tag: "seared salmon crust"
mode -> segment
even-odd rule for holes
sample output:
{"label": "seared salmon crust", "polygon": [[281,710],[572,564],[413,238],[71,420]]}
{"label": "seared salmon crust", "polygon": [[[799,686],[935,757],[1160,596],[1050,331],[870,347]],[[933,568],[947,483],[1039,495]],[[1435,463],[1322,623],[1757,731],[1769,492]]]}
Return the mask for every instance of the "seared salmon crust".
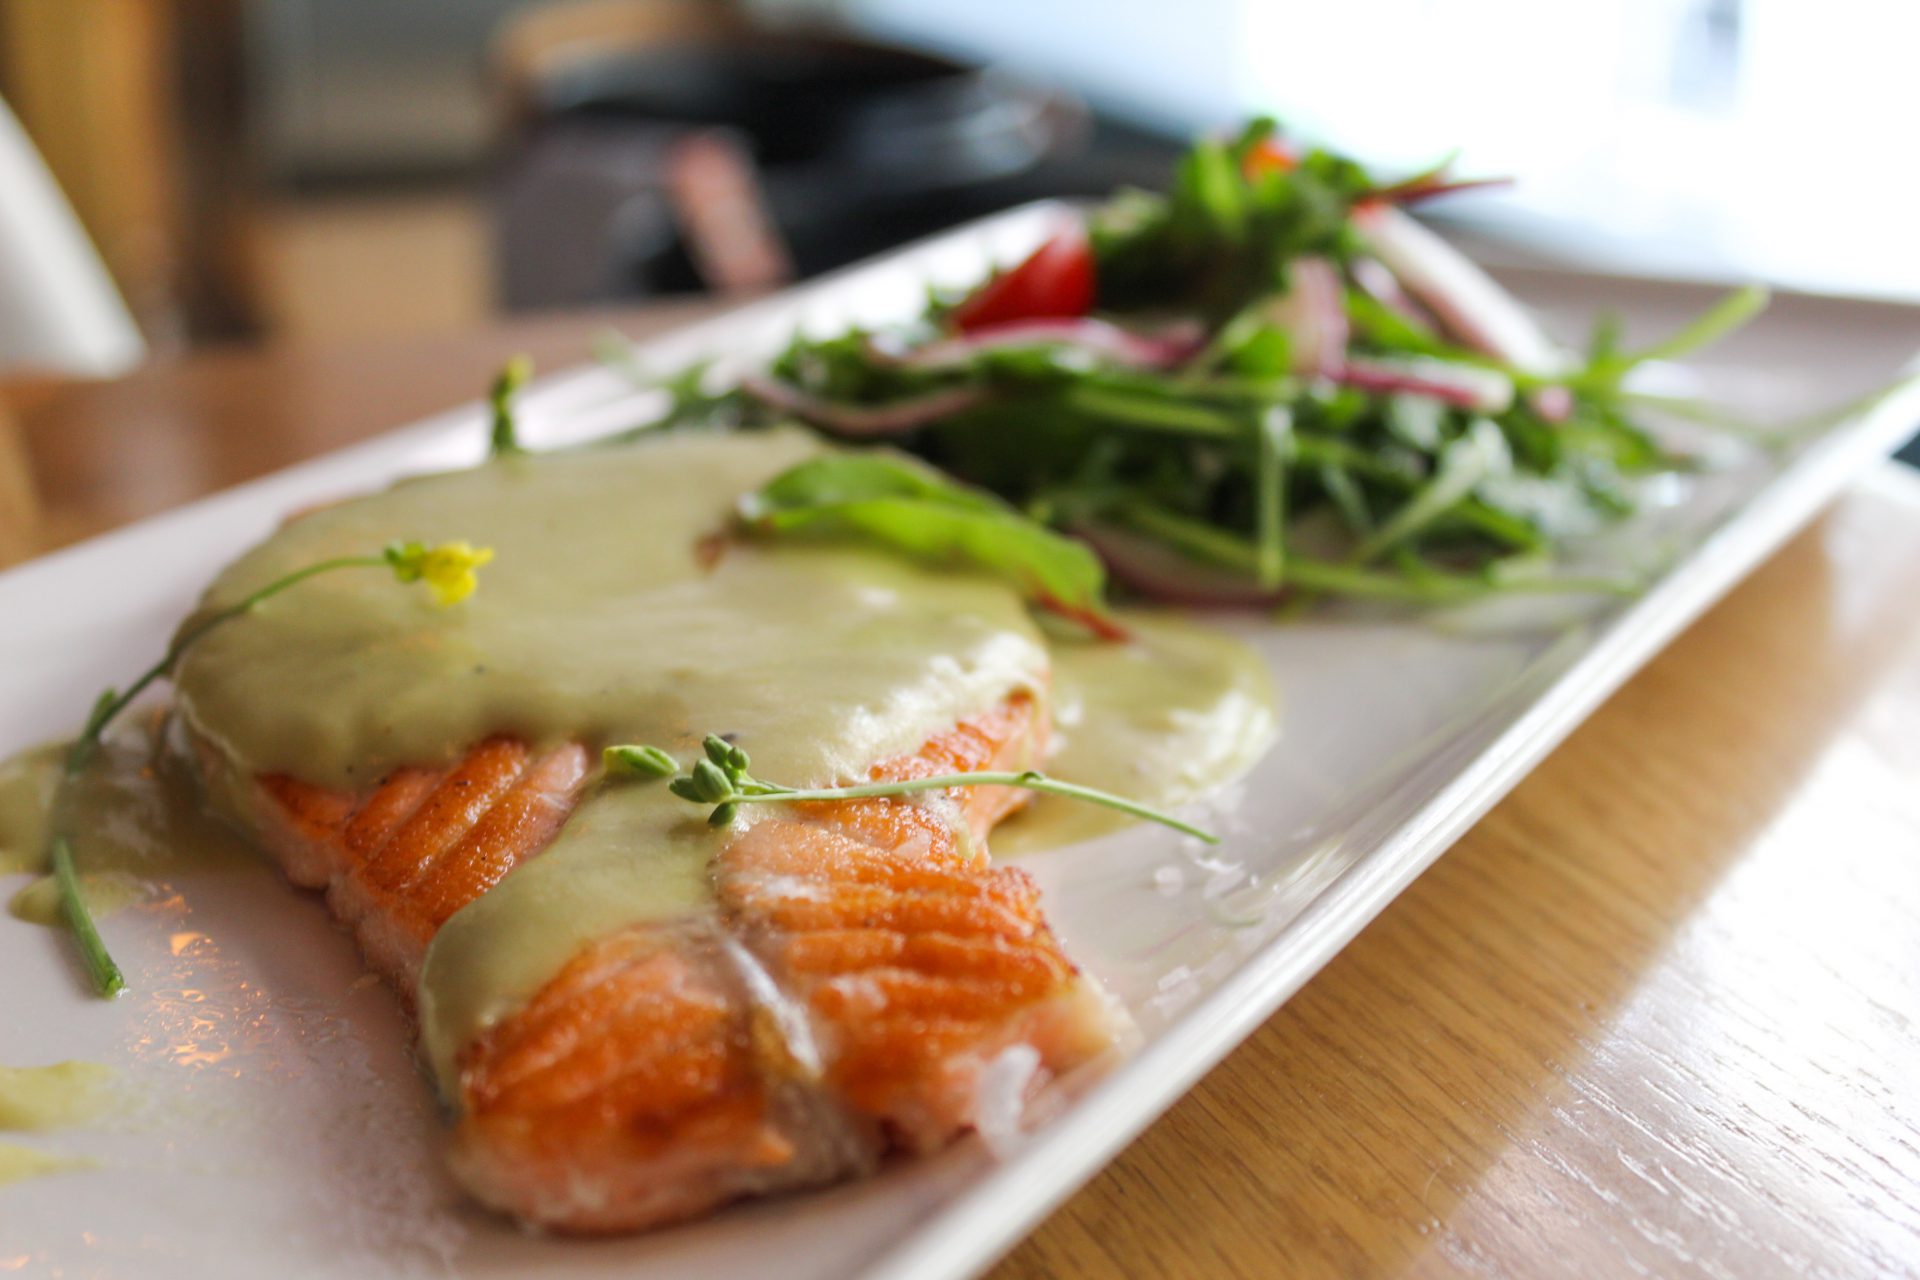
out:
{"label": "seared salmon crust", "polygon": [[[452,1168],[477,1198],[535,1225],[575,1232],[628,1231],[690,1217],[737,1198],[821,1183],[868,1171],[889,1148],[931,1151],[1012,1104],[1016,1111],[1045,1083],[1110,1049],[1122,1019],[1064,955],[1041,914],[1036,886],[1022,870],[990,865],[984,837],[1024,796],[1003,787],[956,788],[942,800],[866,799],[796,805],[760,819],[724,845],[712,868],[713,906],[686,918],[629,927],[584,948],[518,1012],[489,1028],[461,1051]],[[577,744],[539,753],[508,737],[483,741],[449,769],[403,768],[363,795],[340,794],[279,775],[258,779],[252,823],[295,884],[322,890],[371,963],[411,1004],[426,947],[443,922],[552,843],[589,777],[589,752]],[[1019,692],[927,741],[917,752],[873,766],[873,780],[1028,766],[1038,757],[1048,732],[1041,703]]]}

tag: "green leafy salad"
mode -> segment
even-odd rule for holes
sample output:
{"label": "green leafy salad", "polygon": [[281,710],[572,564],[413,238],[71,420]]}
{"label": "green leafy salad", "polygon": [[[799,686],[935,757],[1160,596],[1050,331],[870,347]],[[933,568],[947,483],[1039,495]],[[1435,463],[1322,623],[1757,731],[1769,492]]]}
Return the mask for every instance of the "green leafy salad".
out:
{"label": "green leafy salad", "polygon": [[1654,349],[1622,351],[1615,323],[1601,322],[1584,354],[1561,349],[1498,285],[1403,209],[1466,186],[1441,168],[1390,184],[1330,151],[1292,148],[1266,120],[1228,141],[1199,141],[1180,162],[1167,194],[1127,191],[1063,225],[1025,259],[960,294],[935,294],[922,316],[899,326],[796,341],[767,369],[717,389],[703,367],[673,379],[671,408],[642,429],[752,429],[797,421],[856,449],[811,462],[742,500],[737,533],[754,538],[858,538],[930,560],[971,562],[1010,577],[1040,606],[1108,632],[1111,593],[1200,606],[1272,606],[1334,596],[1445,603],[1522,590],[1631,592],[1631,579],[1570,575],[1556,555],[1571,541],[1632,513],[1643,481],[1692,466],[1645,430],[1624,379],[1644,360],[1679,356],[1727,332],[1765,305],[1759,289],[1740,290]]}

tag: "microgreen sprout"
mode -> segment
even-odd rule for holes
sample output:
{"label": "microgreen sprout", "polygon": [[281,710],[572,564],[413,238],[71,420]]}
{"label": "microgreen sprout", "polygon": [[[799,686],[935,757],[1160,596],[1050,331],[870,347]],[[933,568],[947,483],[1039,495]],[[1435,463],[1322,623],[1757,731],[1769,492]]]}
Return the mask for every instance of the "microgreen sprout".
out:
{"label": "microgreen sprout", "polygon": [[730,825],[744,803],[834,802],[866,798],[882,798],[976,786],[1016,787],[1095,804],[1159,824],[1214,845],[1220,841],[1214,834],[1153,808],[1110,793],[1057,779],[1038,771],[978,771],[828,788],[793,788],[757,779],[749,773],[750,759],[746,750],[712,734],[703,739],[703,755],[685,773],[670,754],[654,746],[617,746],[606,748],[605,760],[609,773],[660,778],[672,775],[667,787],[675,796],[693,803],[714,806],[707,819],[715,828]]}
{"label": "microgreen sprout", "polygon": [[659,748],[650,746],[617,745],[606,748],[603,754],[603,763],[608,775],[657,778],[671,777],[678,772],[679,766],[674,757]]}
{"label": "microgreen sprout", "polygon": [[64,914],[76,937],[93,986],[101,997],[113,997],[125,988],[124,976],[105,947],[83,899],[69,838],[61,828],[68,785],[87,769],[109,724],[151,684],[173,673],[185,651],[209,632],[258,608],[272,598],[314,577],[346,569],[385,568],[401,583],[424,582],[444,608],[461,602],[477,588],[477,569],[490,561],[494,552],[460,541],[435,544],[396,540],[378,554],[328,558],[289,573],[181,629],[160,659],[123,690],[108,688],[96,700],[81,731],[66,752],[61,780],[51,807],[55,818],[49,841],[49,859]]}
{"label": "microgreen sprout", "polygon": [[518,391],[533,375],[533,365],[530,357],[523,354],[514,357],[504,366],[491,385],[489,395],[491,418],[490,449],[493,456],[520,454],[526,451],[519,441],[514,404]]}

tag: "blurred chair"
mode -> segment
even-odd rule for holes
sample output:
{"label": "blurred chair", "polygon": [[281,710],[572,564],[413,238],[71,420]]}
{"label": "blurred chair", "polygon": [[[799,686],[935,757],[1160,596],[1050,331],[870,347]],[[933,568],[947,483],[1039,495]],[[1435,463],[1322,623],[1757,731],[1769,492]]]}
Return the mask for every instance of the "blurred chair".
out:
{"label": "blurred chair", "polygon": [[1006,74],[865,38],[814,13],[775,23],[720,0],[570,0],[520,12],[497,35],[494,62],[504,135],[496,197],[501,296],[509,308],[554,307],[691,291],[755,292],[844,264],[967,218],[1041,194],[1022,184],[1051,160],[1080,151],[1086,111],[1072,96]]}
{"label": "blurred chair", "polygon": [[[139,363],[145,354],[144,342],[101,261],[27,136],[5,104],[0,102],[0,257],[0,376],[23,373],[100,377],[117,375]],[[35,549],[37,508],[23,444],[12,421],[6,397],[0,395],[0,566],[22,558]]]}
{"label": "blurred chair", "polygon": [[577,66],[676,42],[718,42],[747,30],[747,22],[728,0],[565,0],[518,10],[503,23],[495,39],[491,69],[506,112],[512,121],[523,123],[546,111],[545,89]]}
{"label": "blurred chair", "polygon": [[502,240],[523,248],[501,258],[502,294],[509,307],[563,305],[623,293],[633,240],[655,245],[665,238],[682,245],[695,281],[719,293],[750,294],[775,288],[791,279],[792,263],[769,214],[753,155],[733,131],[665,120],[605,129],[591,123],[556,136],[540,128],[543,121],[593,108],[608,69],[634,66],[658,50],[705,51],[747,38],[752,29],[736,8],[724,0],[564,0],[519,11],[502,24],[491,61],[504,134],[518,141],[543,140],[539,149],[522,148],[498,205]]}

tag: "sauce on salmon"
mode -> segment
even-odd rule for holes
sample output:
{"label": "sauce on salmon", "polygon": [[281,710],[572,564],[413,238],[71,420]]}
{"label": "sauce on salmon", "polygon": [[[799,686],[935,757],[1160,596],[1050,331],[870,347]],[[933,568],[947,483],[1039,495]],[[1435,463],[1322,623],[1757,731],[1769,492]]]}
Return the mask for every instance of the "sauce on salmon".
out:
{"label": "sauce on salmon", "polygon": [[[405,538],[465,538],[495,548],[481,591],[450,611],[373,575],[324,578],[194,646],[180,668],[176,703],[182,719],[242,778],[279,775],[350,796],[404,769],[446,769],[478,743],[503,735],[546,751],[568,742],[651,741],[687,758],[706,732],[735,734],[763,774],[799,786],[860,778],[875,762],[906,756],[963,719],[1020,691],[1046,697],[1052,645],[1009,588],[981,574],[925,568],[876,550],[834,545],[739,547],[710,568],[696,553],[701,537],[724,525],[738,496],[826,447],[806,432],[672,436],[642,447],[504,459],[469,471],[424,477],[298,518],[220,575],[205,597],[211,609],[296,566]],[[443,1090],[454,1093],[454,1061],[465,1043],[526,1001],[588,943],[636,923],[674,919],[711,901],[719,836],[662,787],[588,783],[581,802],[550,847],[445,921],[425,955],[417,993],[425,1047]],[[1217,759],[1234,760],[1268,735],[1272,721],[1246,712],[1266,694],[1257,659],[1223,643],[1201,677],[1147,690],[1157,720],[1206,721],[1220,731],[1194,734]],[[1153,778],[1080,778],[1154,803]],[[1138,682],[1110,687],[1107,703],[1121,708]],[[246,812],[246,797],[228,794],[227,808]]]}
{"label": "sauce on salmon", "polygon": [[987,859],[986,833],[1026,797],[997,787],[902,799],[749,807],[725,830],[656,783],[600,777],[598,749],[612,741],[652,742],[690,760],[709,731],[738,740],[761,774],[798,787],[1043,763],[1050,748],[1056,666],[1064,673],[1072,777],[1153,803],[1183,801],[1249,763],[1273,731],[1261,665],[1235,642],[1165,619],[1146,627],[1130,659],[1045,634],[1002,582],[847,545],[743,546],[711,564],[697,550],[742,494],[826,446],[799,431],[668,437],[642,447],[502,459],[469,471],[421,478],[299,517],[221,574],[204,600],[214,610],[296,566],[405,539],[467,539],[495,549],[480,593],[446,611],[373,575],[322,578],[196,643],[176,674],[175,726],[215,807],[257,835],[296,883],[319,889],[418,1016],[424,1056],[459,1118],[454,1166],[480,1197],[531,1221],[574,1230],[622,1230],[687,1215],[743,1195],[820,1182],[868,1168],[887,1148],[931,1149],[978,1122],[986,1097],[1019,1100],[1106,1051],[1124,1022],[1052,938],[1030,878]]}

